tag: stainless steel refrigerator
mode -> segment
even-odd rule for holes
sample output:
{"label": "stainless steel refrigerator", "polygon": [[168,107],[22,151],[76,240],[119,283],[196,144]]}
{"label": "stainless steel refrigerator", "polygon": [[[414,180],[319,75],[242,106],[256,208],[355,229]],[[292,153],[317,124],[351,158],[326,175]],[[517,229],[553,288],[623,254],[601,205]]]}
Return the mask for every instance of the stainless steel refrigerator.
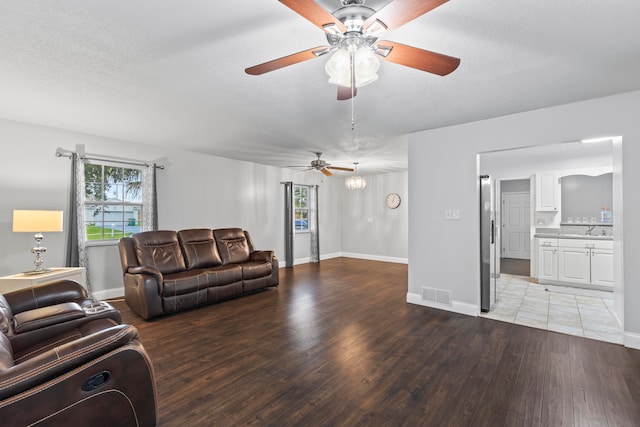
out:
{"label": "stainless steel refrigerator", "polygon": [[496,282],[497,278],[496,269],[496,242],[497,238],[496,221],[496,184],[494,178],[488,175],[480,175],[480,233],[481,279],[481,311],[486,312],[490,311],[496,300]]}

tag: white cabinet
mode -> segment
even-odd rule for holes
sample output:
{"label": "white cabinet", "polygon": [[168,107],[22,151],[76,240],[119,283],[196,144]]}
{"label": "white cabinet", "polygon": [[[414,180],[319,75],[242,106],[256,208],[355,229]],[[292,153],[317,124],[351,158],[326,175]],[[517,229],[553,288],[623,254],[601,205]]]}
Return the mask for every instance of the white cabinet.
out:
{"label": "white cabinet", "polygon": [[562,281],[587,284],[590,283],[590,249],[583,248],[563,247],[558,247],[558,261],[559,267],[558,276],[558,280]]}
{"label": "white cabinet", "polygon": [[538,241],[538,280],[558,280],[558,266],[557,243],[557,239],[547,239],[540,238]]}
{"label": "white cabinet", "polygon": [[562,284],[563,282],[581,285],[597,289],[611,289],[613,285],[613,242],[608,240],[569,239],[537,238],[537,260],[538,280],[543,283],[555,283]]}
{"label": "white cabinet", "polygon": [[613,286],[613,249],[591,249],[591,283],[601,285]]}
{"label": "white cabinet", "polygon": [[536,174],[536,211],[558,211],[560,189],[560,185],[557,174],[554,172],[544,172]]}
{"label": "white cabinet", "polygon": [[566,282],[603,286],[609,288],[613,286],[613,242],[609,240],[558,239],[558,280]]}

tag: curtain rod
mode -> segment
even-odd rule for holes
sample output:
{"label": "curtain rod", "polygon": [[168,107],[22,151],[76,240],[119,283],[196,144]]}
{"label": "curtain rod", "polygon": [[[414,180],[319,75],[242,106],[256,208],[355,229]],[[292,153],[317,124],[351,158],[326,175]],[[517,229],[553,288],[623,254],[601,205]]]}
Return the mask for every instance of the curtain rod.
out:
{"label": "curtain rod", "polygon": [[[150,166],[152,163],[140,161],[138,162],[116,157],[102,155],[102,156],[86,153],[79,153],[69,150],[65,150],[61,148],[57,148],[56,153],[55,152],[56,157],[64,157],[71,158],[73,154],[79,154],[82,159],[90,160],[107,161],[115,163],[132,165],[141,166]],[[154,165],[158,169],[163,169],[166,167],[163,165]]]}

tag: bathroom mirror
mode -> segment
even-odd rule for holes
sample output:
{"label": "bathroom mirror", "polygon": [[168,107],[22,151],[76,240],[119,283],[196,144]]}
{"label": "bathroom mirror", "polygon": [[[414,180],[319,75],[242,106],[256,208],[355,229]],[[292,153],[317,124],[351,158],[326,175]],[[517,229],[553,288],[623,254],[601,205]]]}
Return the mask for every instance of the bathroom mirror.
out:
{"label": "bathroom mirror", "polygon": [[613,204],[613,173],[607,173],[599,176],[577,175],[571,175],[565,176],[560,179],[561,185],[561,221],[564,223],[577,223],[592,222],[601,223],[601,208],[608,207],[611,211]]}

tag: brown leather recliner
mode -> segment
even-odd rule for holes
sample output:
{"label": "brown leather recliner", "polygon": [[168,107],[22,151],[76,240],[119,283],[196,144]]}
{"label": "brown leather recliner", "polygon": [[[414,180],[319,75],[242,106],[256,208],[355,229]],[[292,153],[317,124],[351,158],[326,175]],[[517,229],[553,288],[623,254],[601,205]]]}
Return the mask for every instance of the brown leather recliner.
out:
{"label": "brown leather recliner", "polygon": [[85,289],[75,281],[63,280],[0,295],[0,422],[4,425],[108,425],[155,426],[157,418],[155,389],[152,365],[139,339],[138,332],[133,326],[120,324],[120,313],[108,304],[88,298]]}

